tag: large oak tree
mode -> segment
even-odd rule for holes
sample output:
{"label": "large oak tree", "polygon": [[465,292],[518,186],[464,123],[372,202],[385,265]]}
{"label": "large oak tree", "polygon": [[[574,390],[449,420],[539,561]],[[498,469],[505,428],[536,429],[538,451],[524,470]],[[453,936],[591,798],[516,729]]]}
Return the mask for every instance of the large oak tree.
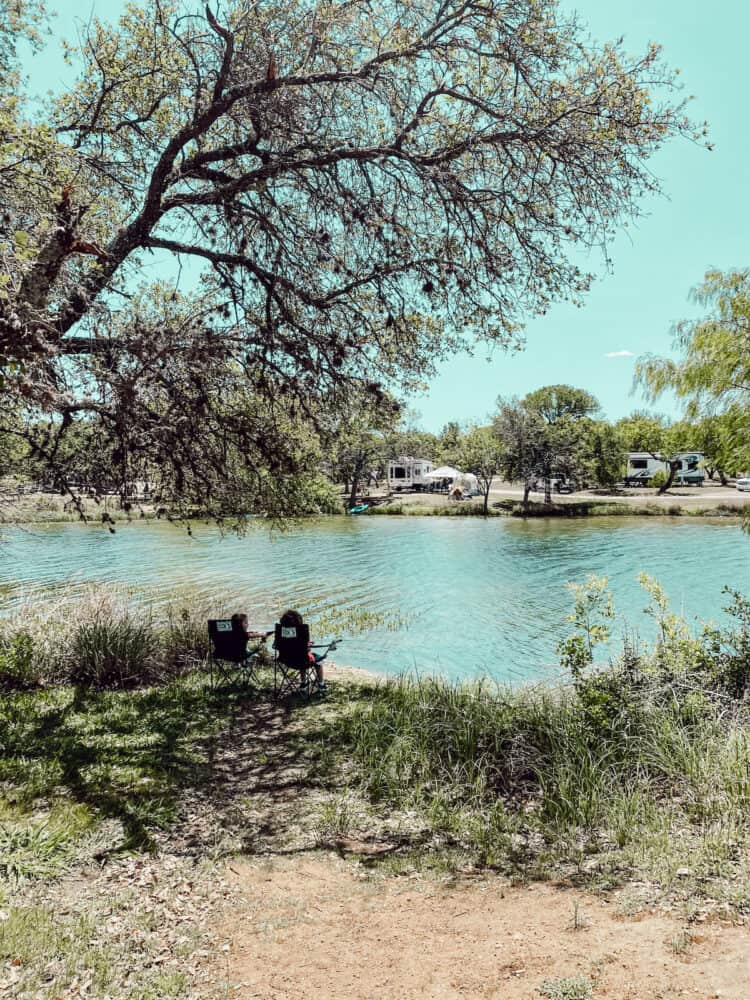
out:
{"label": "large oak tree", "polygon": [[[656,46],[633,58],[618,43],[598,46],[551,0],[407,0],[397,3],[226,0],[218,9],[174,0],[127,6],[117,27],[93,19],[68,53],[79,79],[39,110],[28,107],[11,72],[0,83],[0,409],[10,430],[30,436],[37,455],[55,470],[62,436],[81,420],[97,426],[121,489],[148,467],[171,502],[187,495],[216,510],[271,504],[274,485],[305,466],[312,451],[299,445],[320,406],[346,411],[348,401],[421,379],[438,356],[479,338],[505,345],[518,342],[524,315],[543,312],[552,300],[580,297],[590,283],[575,249],[605,244],[614,227],[637,211],[639,197],[657,187],[647,160],[669,136],[693,133]],[[0,0],[0,15],[13,5],[17,27],[32,10],[19,0]],[[19,401],[33,430],[18,430]]]}

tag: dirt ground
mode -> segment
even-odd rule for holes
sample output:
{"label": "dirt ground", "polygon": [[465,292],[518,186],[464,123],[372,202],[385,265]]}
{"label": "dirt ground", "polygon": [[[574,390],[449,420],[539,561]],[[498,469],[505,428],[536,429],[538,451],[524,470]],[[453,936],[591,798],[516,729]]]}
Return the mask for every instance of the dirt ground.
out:
{"label": "dirt ground", "polygon": [[[512,885],[505,877],[472,871],[450,877],[418,873],[394,875],[379,863],[393,846],[370,831],[363,840],[340,837],[322,846],[315,830],[316,790],[306,785],[304,762],[310,751],[310,730],[301,725],[301,715],[271,707],[241,719],[213,758],[213,796],[227,805],[219,824],[228,832],[241,809],[242,851],[222,866],[229,903],[218,923],[212,972],[213,995],[242,1000],[390,1000],[474,998],[576,1000],[672,1000],[685,997],[750,1000],[750,925],[724,923],[713,913],[677,908],[669,913],[653,908],[654,886],[634,882],[605,895],[595,895],[567,885],[546,883]],[[351,672],[340,668],[330,675],[341,682]]]}
{"label": "dirt ground", "polygon": [[444,883],[419,877],[371,876],[367,870],[339,857],[312,854],[256,863],[233,863],[229,874],[237,894],[237,911],[226,927],[228,995],[243,1000],[301,1000],[305,998],[409,1000],[413,998],[477,998],[579,1000],[602,998],[645,1000],[690,997],[748,1000],[750,991],[750,936],[747,927],[684,923],[672,916],[646,911],[633,916],[623,916],[616,894],[607,900],[548,885],[513,887],[494,877]]}

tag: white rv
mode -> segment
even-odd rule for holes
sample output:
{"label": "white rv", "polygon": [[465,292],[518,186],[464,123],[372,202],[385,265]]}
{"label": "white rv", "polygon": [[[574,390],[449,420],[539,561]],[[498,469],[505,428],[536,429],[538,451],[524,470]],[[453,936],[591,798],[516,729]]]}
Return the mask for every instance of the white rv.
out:
{"label": "white rv", "polygon": [[432,480],[427,478],[427,474],[432,471],[434,464],[429,460],[405,456],[401,456],[388,462],[388,486],[390,490],[399,492],[405,490],[415,490],[420,491],[426,489],[432,484]]}
{"label": "white rv", "polygon": [[[653,457],[649,452],[629,452],[628,457],[627,471],[625,477],[625,485],[647,485],[657,472],[669,473],[669,464],[665,461]],[[705,478],[703,454],[695,452],[684,452],[675,456],[680,462],[674,478],[674,484],[681,485],[695,485],[702,486]]]}

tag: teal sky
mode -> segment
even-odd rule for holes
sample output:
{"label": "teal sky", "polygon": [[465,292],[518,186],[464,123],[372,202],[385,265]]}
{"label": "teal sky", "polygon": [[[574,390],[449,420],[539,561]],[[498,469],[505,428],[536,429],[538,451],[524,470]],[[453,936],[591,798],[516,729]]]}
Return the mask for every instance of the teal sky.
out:
{"label": "teal sky", "polygon": [[[606,416],[613,420],[644,404],[639,394],[632,394],[633,361],[643,353],[670,354],[673,322],[700,314],[688,295],[709,268],[731,269],[749,264],[746,247],[750,224],[750,133],[747,106],[750,72],[746,51],[750,28],[750,5],[740,0],[720,0],[712,5],[688,0],[563,0],[563,6],[577,10],[595,38],[606,41],[623,36],[628,50],[640,54],[651,40],[662,44],[667,64],[680,69],[686,95],[695,95],[690,112],[693,119],[709,121],[712,153],[685,141],[671,143],[651,162],[652,170],[662,180],[665,196],[643,202],[644,218],[617,237],[610,248],[611,270],[595,257],[588,266],[599,276],[581,309],[564,304],[553,307],[545,317],[532,320],[526,328],[526,349],[521,353],[496,351],[488,361],[486,349],[479,348],[473,357],[459,356],[442,365],[428,392],[408,401],[421,413],[424,428],[436,432],[448,419],[485,421],[499,395],[521,395],[548,383],[568,383],[588,389],[599,398]],[[77,23],[92,12],[103,18],[114,18],[121,7],[119,0],[56,0],[55,36],[74,37]],[[35,92],[58,88],[68,75],[52,39],[43,53],[28,60],[27,67]],[[676,416],[678,412],[672,400],[664,399],[654,409]]]}

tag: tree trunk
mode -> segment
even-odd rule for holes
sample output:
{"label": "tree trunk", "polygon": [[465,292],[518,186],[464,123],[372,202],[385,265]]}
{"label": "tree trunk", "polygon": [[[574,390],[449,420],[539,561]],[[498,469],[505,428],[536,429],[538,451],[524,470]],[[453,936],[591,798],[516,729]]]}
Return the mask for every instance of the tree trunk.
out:
{"label": "tree trunk", "polygon": [[357,504],[357,495],[359,484],[363,476],[367,463],[366,458],[362,457],[356,462],[352,471],[352,481],[349,501],[347,505],[351,508]]}
{"label": "tree trunk", "polygon": [[724,470],[718,467],[717,471],[719,475],[720,481],[722,486],[728,486],[728,480],[726,474]]}
{"label": "tree trunk", "polygon": [[530,482],[526,479],[524,482],[524,490],[522,503],[524,510],[528,510],[529,497],[531,486]]}
{"label": "tree trunk", "polygon": [[658,495],[663,495],[670,489],[673,484],[674,478],[679,464],[679,460],[675,461],[669,461],[669,473],[666,481],[663,486],[660,487],[658,491]]}
{"label": "tree trunk", "polygon": [[486,487],[484,491],[484,496],[483,513],[486,518],[488,515],[488,504],[490,488],[491,484],[491,479],[490,482]]}
{"label": "tree trunk", "polygon": [[545,475],[544,484],[545,490],[545,494],[544,501],[546,505],[551,505],[552,501],[552,494],[551,477]]}

